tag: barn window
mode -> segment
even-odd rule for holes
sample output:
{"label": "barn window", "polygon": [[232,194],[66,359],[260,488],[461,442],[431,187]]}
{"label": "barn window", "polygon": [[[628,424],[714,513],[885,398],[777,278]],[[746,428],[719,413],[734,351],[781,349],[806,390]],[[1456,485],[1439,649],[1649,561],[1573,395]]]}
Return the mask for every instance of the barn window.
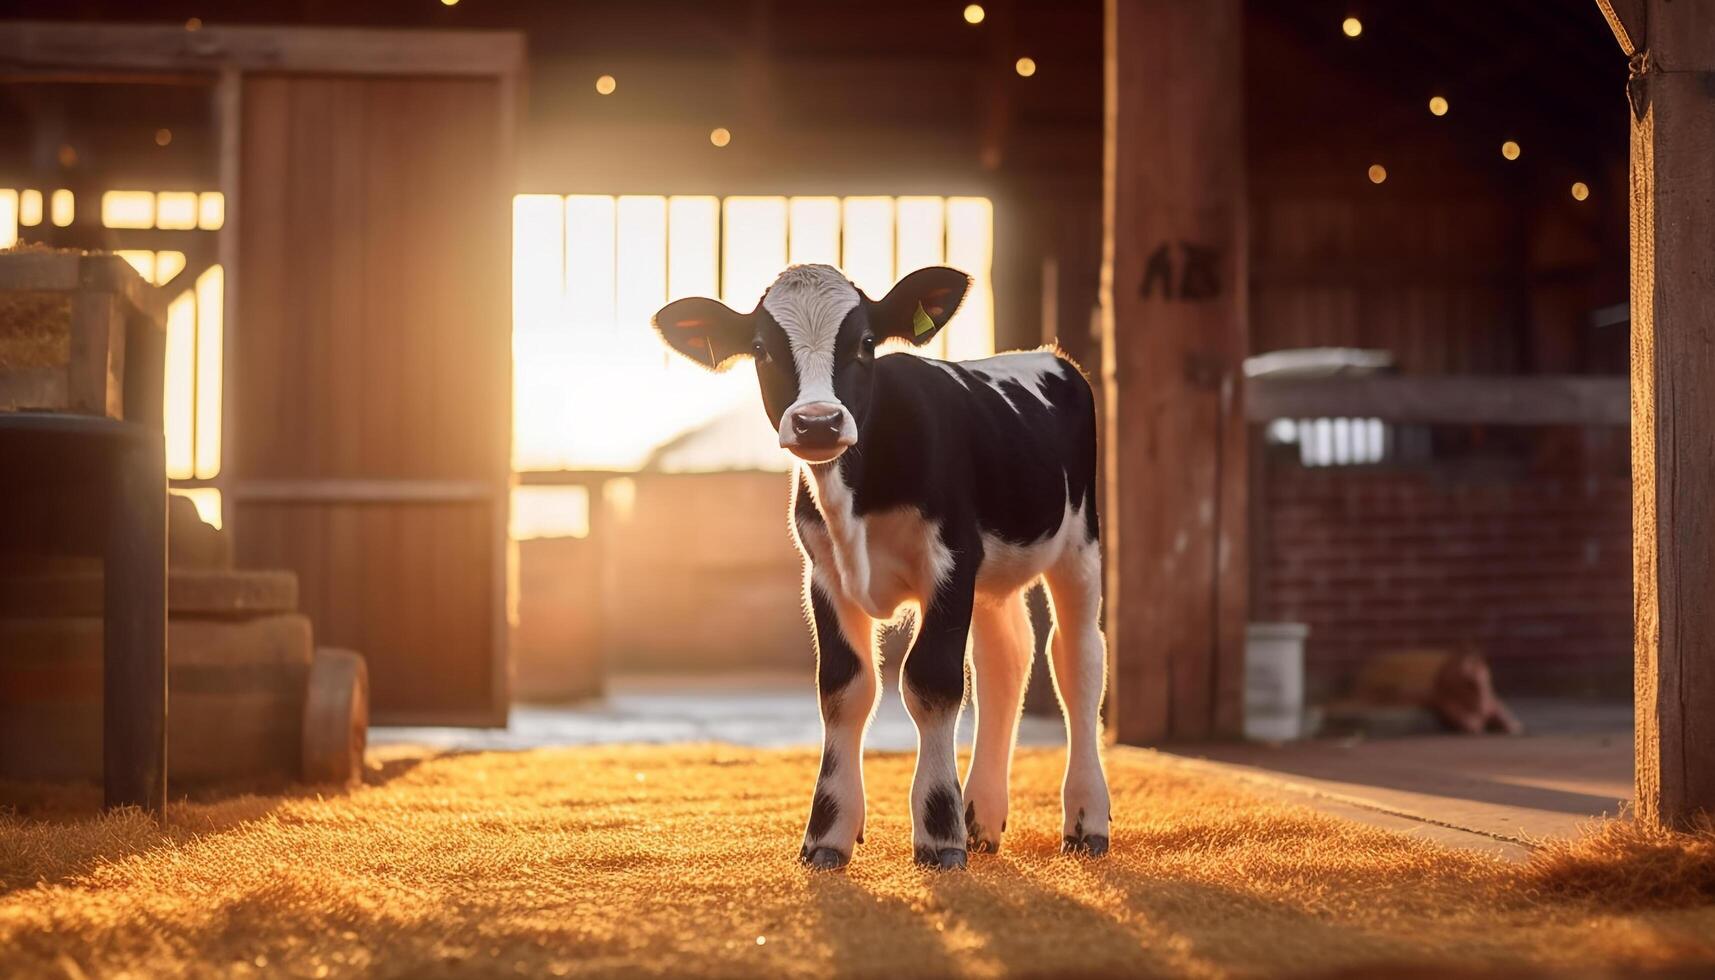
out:
{"label": "barn window", "polygon": [[[739,310],[750,310],[776,274],[788,263],[823,262],[839,265],[871,296],[880,296],[905,274],[923,265],[946,263],[968,271],[976,281],[954,325],[922,352],[933,357],[969,358],[993,352],[992,205],[985,198],[871,197],[518,195],[514,201],[514,467],[519,470],[638,469],[650,465],[704,469],[788,466],[757,406],[755,378],[746,370],[711,375],[663,348],[648,319],[666,301],[690,295],[715,295]],[[681,444],[688,433],[700,435],[696,447]]]}
{"label": "barn window", "polygon": [[[101,199],[101,219],[104,227],[116,229],[218,230],[224,223],[224,195],[220,192],[114,190],[103,193]],[[70,192],[56,191],[54,203],[57,215],[61,194],[65,194],[66,224],[70,223],[71,200]],[[55,225],[62,224],[56,216]]]}
{"label": "barn window", "polygon": [[1278,419],[1271,423],[1267,433],[1270,441],[1277,444],[1297,444],[1301,464],[1306,467],[1347,466],[1382,463],[1389,455],[1389,426],[1378,418],[1315,418],[1311,419]]}

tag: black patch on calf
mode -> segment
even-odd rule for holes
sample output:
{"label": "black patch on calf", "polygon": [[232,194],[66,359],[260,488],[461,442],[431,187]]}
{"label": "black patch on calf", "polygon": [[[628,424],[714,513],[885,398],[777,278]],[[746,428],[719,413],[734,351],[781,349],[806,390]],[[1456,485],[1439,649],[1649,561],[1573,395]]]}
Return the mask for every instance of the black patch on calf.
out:
{"label": "black patch on calf", "polygon": [[817,677],[818,689],[822,702],[822,712],[825,723],[832,725],[838,723],[843,692],[863,667],[857,654],[846,640],[833,605],[816,587],[810,590],[818,652],[817,663]]}
{"label": "black patch on calf", "polygon": [[814,797],[806,833],[807,838],[812,841],[820,841],[832,827],[840,814],[840,805],[832,796],[819,790]]}
{"label": "black patch on calf", "polygon": [[[990,385],[995,375],[954,362],[934,362],[907,354],[891,354],[875,359],[870,403],[853,417],[859,427],[858,445],[835,463],[851,492],[856,516],[909,506],[941,525],[944,534],[975,539],[983,531],[1020,545],[1038,541],[1058,530],[1068,496],[1080,508],[1090,537],[1098,535],[1096,471],[1096,422],[1093,392],[1078,368],[1061,357],[1047,362],[1038,386],[1043,397],[1012,378],[1001,383],[1001,391]],[[810,496],[800,492],[799,508]]]}
{"label": "black patch on calf", "polygon": [[925,830],[935,839],[943,841],[959,839],[959,796],[956,789],[946,786],[939,786],[930,790],[925,798],[923,818]]}
{"label": "black patch on calf", "polygon": [[832,775],[838,764],[837,755],[831,747],[824,747],[819,774],[819,778],[825,779]]}

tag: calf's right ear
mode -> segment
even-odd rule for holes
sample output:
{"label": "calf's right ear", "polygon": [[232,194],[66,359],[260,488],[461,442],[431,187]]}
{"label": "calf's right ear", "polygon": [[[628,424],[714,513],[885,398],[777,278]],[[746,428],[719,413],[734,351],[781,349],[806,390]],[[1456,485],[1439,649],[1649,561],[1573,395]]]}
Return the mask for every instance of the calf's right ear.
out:
{"label": "calf's right ear", "polygon": [[708,370],[719,370],[736,357],[750,354],[754,331],[750,316],[738,313],[716,300],[694,296],[672,302],[656,313],[652,321],[665,342],[676,351]]}

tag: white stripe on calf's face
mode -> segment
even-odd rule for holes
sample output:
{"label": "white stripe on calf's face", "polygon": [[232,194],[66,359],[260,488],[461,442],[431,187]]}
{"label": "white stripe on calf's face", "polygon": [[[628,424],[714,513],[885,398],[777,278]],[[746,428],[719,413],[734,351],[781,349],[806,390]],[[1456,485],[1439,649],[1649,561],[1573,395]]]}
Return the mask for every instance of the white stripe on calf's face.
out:
{"label": "white stripe on calf's face", "polygon": [[[835,347],[841,324],[862,299],[856,288],[834,268],[824,265],[804,265],[789,268],[776,279],[764,298],[762,307],[779,324],[786,336],[798,377],[798,398],[782,413],[778,429],[779,445],[810,461],[824,462],[835,458],[857,440],[856,422],[834,391]],[[838,435],[833,446],[812,448],[802,444],[793,416],[826,417],[835,412],[840,413]]]}

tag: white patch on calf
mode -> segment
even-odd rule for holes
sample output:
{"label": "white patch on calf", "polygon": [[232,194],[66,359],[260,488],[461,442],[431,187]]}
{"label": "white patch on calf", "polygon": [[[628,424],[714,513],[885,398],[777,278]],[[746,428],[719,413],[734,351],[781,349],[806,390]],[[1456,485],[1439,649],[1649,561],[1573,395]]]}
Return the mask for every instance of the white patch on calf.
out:
{"label": "white patch on calf", "polygon": [[1044,389],[1047,377],[1061,375],[1063,363],[1053,352],[1041,351],[1007,353],[975,360],[956,362],[931,361],[968,388],[967,372],[981,372],[980,381],[1004,396],[1008,393],[1002,386],[1003,382],[1017,382],[1046,406],[1053,407]]}
{"label": "white patch on calf", "polygon": [[836,464],[810,465],[812,493],[826,528],[799,526],[799,541],[812,558],[814,580],[832,595],[847,597],[875,619],[889,620],[903,603],[914,601],[926,605],[953,568],[953,555],[941,538],[939,523],[926,520],[916,508],[904,507],[859,517],[853,511],[851,492]]}

